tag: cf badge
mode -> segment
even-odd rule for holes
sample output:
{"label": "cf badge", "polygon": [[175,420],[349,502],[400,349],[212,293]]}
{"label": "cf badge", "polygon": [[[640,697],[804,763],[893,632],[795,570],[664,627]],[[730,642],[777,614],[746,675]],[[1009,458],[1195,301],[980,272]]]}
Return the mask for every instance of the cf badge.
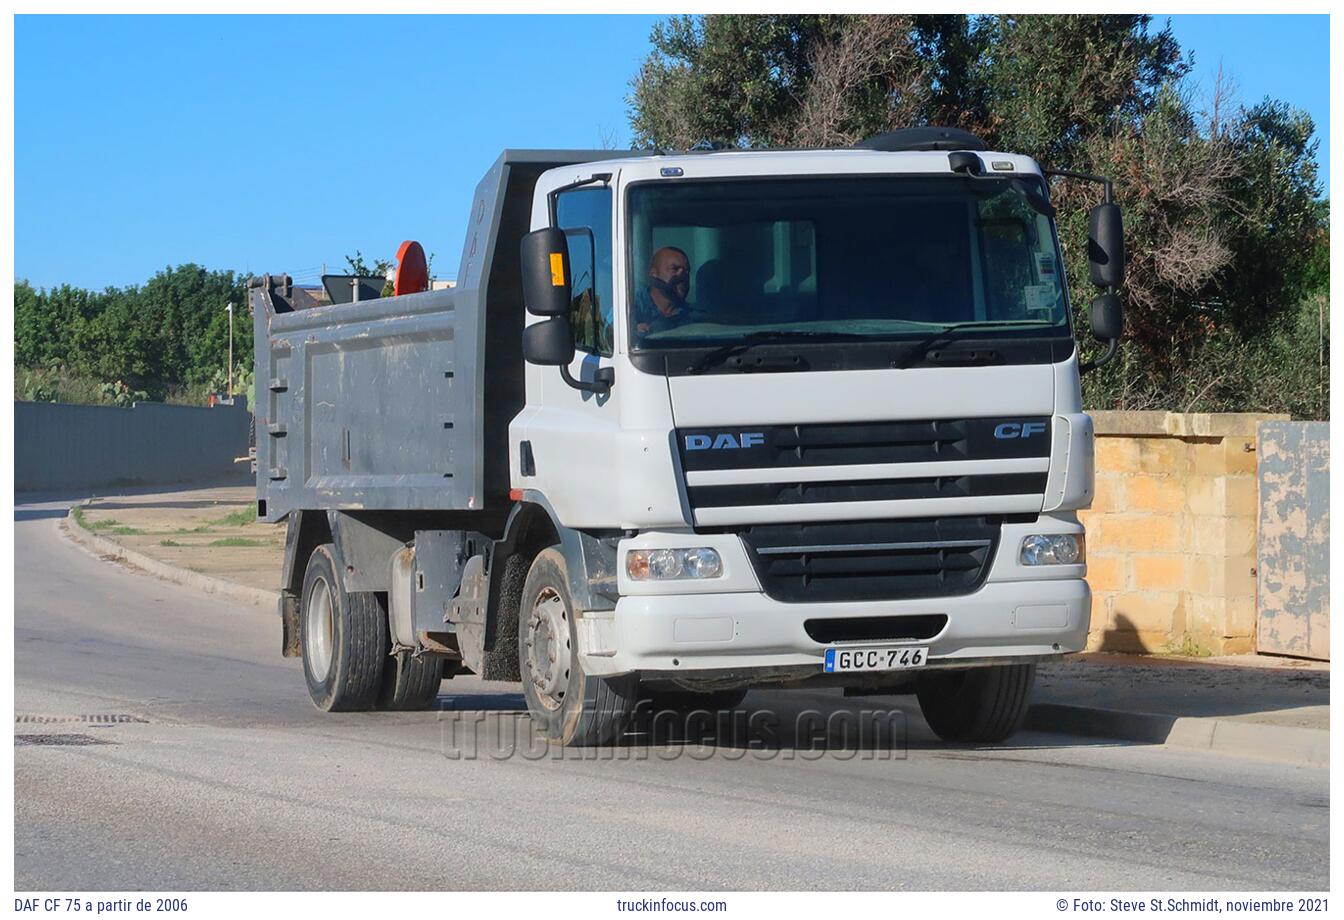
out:
{"label": "cf badge", "polygon": [[996,426],[993,433],[996,439],[1025,439],[1037,434],[1043,434],[1046,430],[1046,422],[1026,422],[1022,423],[1012,422],[1006,422]]}

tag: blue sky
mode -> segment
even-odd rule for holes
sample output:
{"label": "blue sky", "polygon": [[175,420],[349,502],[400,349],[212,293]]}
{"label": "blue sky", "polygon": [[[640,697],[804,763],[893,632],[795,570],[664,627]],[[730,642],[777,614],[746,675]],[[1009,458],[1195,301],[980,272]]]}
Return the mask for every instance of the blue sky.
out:
{"label": "blue sky", "polygon": [[[647,52],[653,16],[511,17],[17,17],[15,31],[15,275],[43,287],[66,283],[92,288],[140,283],[166,265],[191,262],[243,272],[288,271],[301,281],[315,281],[323,263],[338,271],[347,252],[390,258],[402,239],[417,238],[435,257],[435,275],[455,275],[471,191],[503,147],[593,147],[630,142],[625,102],[629,81]],[[1195,77],[1208,82],[1221,60],[1235,78],[1245,103],[1270,95],[1307,109],[1317,120],[1323,170],[1328,159],[1328,20],[1326,16],[1172,16],[1176,36],[1196,57]]]}

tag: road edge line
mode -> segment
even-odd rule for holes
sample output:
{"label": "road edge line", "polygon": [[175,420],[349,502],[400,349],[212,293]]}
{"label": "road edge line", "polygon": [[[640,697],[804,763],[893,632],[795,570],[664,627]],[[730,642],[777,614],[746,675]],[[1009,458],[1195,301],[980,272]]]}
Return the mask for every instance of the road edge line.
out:
{"label": "road edge line", "polygon": [[115,560],[126,562],[162,579],[209,594],[261,607],[274,606],[279,602],[279,592],[244,585],[178,567],[130,549],[114,541],[93,533],[80,526],[74,519],[74,510],[88,506],[90,499],[71,507],[60,523],[60,529],[70,541],[98,558],[110,557]]}
{"label": "road edge line", "polygon": [[1281,763],[1318,767],[1329,767],[1329,730],[1266,724],[1216,717],[1183,717],[1051,703],[1038,703],[1030,707],[1024,727],[1032,730],[1164,745],[1171,748],[1208,751]]}

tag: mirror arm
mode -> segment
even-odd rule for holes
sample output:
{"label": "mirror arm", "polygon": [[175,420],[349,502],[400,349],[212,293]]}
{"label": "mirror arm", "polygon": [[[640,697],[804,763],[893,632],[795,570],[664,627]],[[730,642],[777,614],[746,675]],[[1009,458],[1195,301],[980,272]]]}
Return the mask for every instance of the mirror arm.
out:
{"label": "mirror arm", "polygon": [[1095,359],[1085,362],[1079,366],[1079,375],[1085,374],[1110,362],[1117,355],[1119,344],[1119,340],[1113,338],[1108,340],[1106,351]]}
{"label": "mirror arm", "polygon": [[596,371],[593,382],[584,381],[574,378],[567,365],[559,365],[559,371],[564,382],[571,387],[579,390],[592,392],[598,396],[605,396],[609,395],[614,379],[614,369],[610,367],[600,368]]}
{"label": "mirror arm", "polygon": [[1057,177],[1070,178],[1103,184],[1104,190],[1104,203],[1113,204],[1113,181],[1103,176],[1067,170],[1051,169],[1042,169],[1043,174],[1048,177]]}

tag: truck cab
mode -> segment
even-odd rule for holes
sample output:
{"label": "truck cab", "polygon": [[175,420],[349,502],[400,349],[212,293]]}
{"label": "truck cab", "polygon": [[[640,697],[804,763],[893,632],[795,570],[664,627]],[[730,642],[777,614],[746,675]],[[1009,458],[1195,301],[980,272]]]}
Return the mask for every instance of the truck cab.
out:
{"label": "truck cab", "polygon": [[[525,235],[494,238],[521,286],[506,323],[491,304],[478,339],[487,364],[522,334],[516,353],[484,369],[477,414],[497,419],[478,454],[483,501],[497,513],[457,555],[467,561],[445,579],[437,649],[407,629],[422,652],[453,655],[479,673],[492,653],[515,662],[532,718],[545,738],[568,744],[610,742],[642,700],[715,708],[758,686],[834,685],[860,692],[915,693],[933,730],[947,739],[989,741],[1011,735],[1023,718],[1036,662],[1084,648],[1090,617],[1084,530],[1076,515],[1093,497],[1093,434],[1081,403],[1080,358],[1046,173],[1029,157],[992,151],[964,132],[928,129],[879,138],[863,149],[630,155],[560,165],[535,174]],[[1108,196],[1091,220],[1092,280],[1106,290],[1093,307],[1093,332],[1114,344],[1121,331],[1115,290],[1124,267],[1119,218]],[[388,617],[410,622],[394,563]],[[492,500],[488,481],[507,472],[507,503]],[[403,546],[422,555],[427,538],[410,537]]]}

